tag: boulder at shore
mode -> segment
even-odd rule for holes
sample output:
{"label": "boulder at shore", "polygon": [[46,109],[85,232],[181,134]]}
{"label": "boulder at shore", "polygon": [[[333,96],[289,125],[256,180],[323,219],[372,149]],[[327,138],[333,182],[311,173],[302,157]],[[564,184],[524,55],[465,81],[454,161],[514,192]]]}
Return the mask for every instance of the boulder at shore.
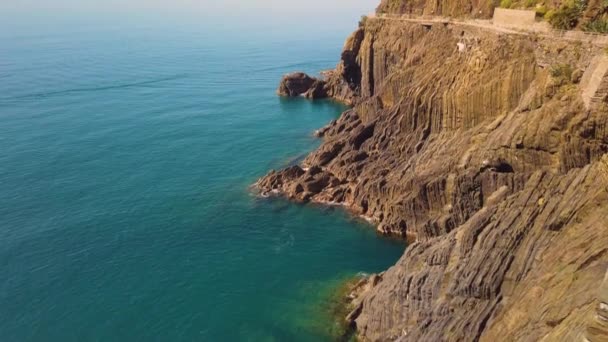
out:
{"label": "boulder at shore", "polygon": [[325,82],[316,78],[310,76],[302,72],[295,72],[283,76],[281,80],[280,85],[277,91],[278,95],[292,97],[303,95],[307,98],[315,99],[316,98],[323,98],[327,97],[327,93],[325,89]]}

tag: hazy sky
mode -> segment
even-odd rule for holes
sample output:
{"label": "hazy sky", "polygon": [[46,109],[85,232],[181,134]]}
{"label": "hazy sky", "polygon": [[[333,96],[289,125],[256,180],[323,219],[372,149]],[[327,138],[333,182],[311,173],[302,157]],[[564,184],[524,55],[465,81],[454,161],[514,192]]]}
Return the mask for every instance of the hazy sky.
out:
{"label": "hazy sky", "polygon": [[249,33],[266,32],[275,35],[296,35],[323,38],[325,33],[334,33],[345,36],[355,28],[361,16],[373,11],[381,0],[0,0],[0,36],[32,32],[60,30],[64,28],[78,31],[88,27],[138,24],[152,26],[156,28],[165,27],[171,28],[177,25],[192,25],[220,30],[233,30],[240,34]]}
{"label": "hazy sky", "polygon": [[87,11],[120,12],[147,11],[192,12],[209,15],[213,13],[244,13],[248,12],[261,13],[271,13],[295,15],[300,14],[305,15],[326,14],[330,13],[335,14],[342,12],[347,14],[358,13],[364,14],[372,11],[380,0],[0,0],[0,11],[12,10],[23,11],[47,11],[52,10],[80,12]]}

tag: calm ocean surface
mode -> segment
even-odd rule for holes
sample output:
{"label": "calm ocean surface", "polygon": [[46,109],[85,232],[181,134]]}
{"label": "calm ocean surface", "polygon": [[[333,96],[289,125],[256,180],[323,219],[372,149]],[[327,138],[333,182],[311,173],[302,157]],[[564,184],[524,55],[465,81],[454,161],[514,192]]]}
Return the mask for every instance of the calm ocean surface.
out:
{"label": "calm ocean surface", "polygon": [[247,188],[267,171],[296,161],[320,144],[310,133],[338,116],[344,107],[333,102],[279,99],[274,92],[281,74],[298,69],[312,73],[335,66],[343,41],[354,24],[319,38],[306,32],[273,35],[212,31],[199,26],[160,29],[150,25],[92,26],[82,29],[2,31],[0,39],[0,341],[321,341],[330,339],[328,303],[340,282],[360,272],[377,272],[394,264],[405,248],[401,243],[378,237],[371,227],[336,209],[255,198]]}

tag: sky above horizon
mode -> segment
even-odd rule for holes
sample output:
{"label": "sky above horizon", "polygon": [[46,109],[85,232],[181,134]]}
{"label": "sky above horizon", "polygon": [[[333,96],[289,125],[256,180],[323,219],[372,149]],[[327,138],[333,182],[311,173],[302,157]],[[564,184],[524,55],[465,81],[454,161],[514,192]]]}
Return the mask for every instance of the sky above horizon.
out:
{"label": "sky above horizon", "polygon": [[96,26],[123,25],[148,25],[158,28],[185,25],[203,26],[217,30],[239,30],[244,33],[267,32],[277,35],[299,34],[313,36],[328,32],[346,34],[354,29],[361,16],[374,12],[380,0],[205,0],[0,0],[0,36],[12,36],[23,33],[31,33],[60,30],[81,30]]}
{"label": "sky above horizon", "polygon": [[320,15],[331,13],[335,14],[340,12],[365,14],[374,10],[380,0],[310,0],[304,1],[296,0],[167,0],[39,0],[0,0],[0,11],[29,11],[33,12],[42,11],[60,11],[64,13],[72,11],[76,13],[93,11],[127,13],[142,11],[150,12],[161,11],[166,12],[206,14],[219,13],[225,14],[234,13],[256,13],[260,14],[267,13],[285,14]]}

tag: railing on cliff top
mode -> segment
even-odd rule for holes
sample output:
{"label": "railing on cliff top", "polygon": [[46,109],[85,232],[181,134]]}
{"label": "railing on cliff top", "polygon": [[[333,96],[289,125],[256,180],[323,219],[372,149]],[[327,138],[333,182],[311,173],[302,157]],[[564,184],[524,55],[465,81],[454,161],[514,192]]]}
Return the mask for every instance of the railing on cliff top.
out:
{"label": "railing on cliff top", "polygon": [[562,38],[567,40],[586,41],[599,45],[608,45],[608,34],[604,33],[573,30],[562,30],[551,28],[535,29],[527,29],[520,26],[510,26],[494,25],[492,20],[476,20],[428,15],[402,14],[389,14],[385,13],[377,14],[374,13],[367,16],[368,18],[402,20],[408,20],[422,23],[427,22],[432,23],[455,24],[463,24],[480,27],[510,29],[517,33],[536,34],[544,37],[553,38]]}

